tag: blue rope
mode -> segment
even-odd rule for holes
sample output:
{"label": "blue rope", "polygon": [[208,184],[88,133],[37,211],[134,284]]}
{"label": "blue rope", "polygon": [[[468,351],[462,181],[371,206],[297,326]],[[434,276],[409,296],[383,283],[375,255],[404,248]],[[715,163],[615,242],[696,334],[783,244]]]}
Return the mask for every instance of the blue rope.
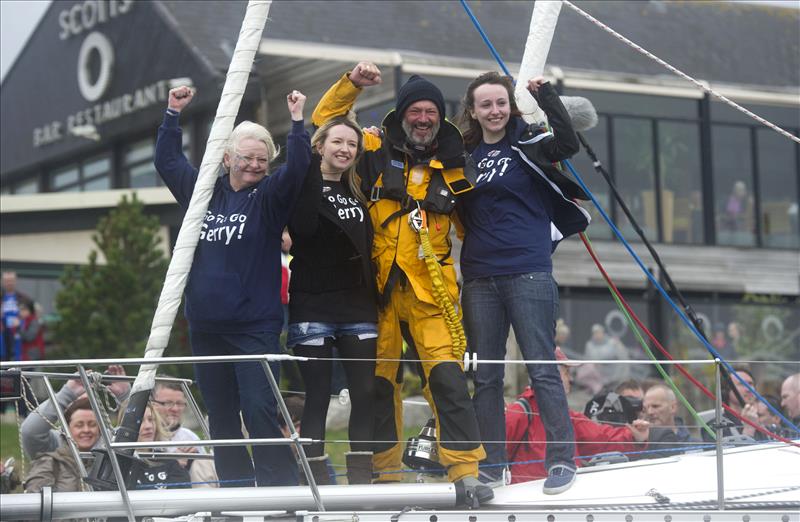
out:
{"label": "blue rope", "polygon": [[796,426],[757,392],[754,388],[738,375],[734,369],[704,337],[696,328],[672,299],[660,283],[646,267],[641,259],[621,233],[584,182],[581,177],[568,160],[562,161],[567,167],[594,204],[606,222],[610,226],[614,233],[631,255],[644,273],[680,318],[714,357],[719,360],[732,376],[740,382],[756,397],[760,400],[789,427],[800,433],[800,429]]}
{"label": "blue rope", "polygon": [[[608,216],[598,201],[568,160],[563,160],[565,164],[611,228],[616,236],[622,243],[640,267],[643,272],[682,320],[710,353],[723,364],[732,377],[736,378],[749,391],[763,403],[789,427],[800,434],[800,429],[775,408],[749,384],[742,379],[733,368],[713,347],[694,326],[671,298],[662,286],[647,269],[642,261]],[[465,0],[460,1],[495,58],[505,72],[510,75],[506,66],[488,39],[475,16],[467,5]]]}
{"label": "blue rope", "polygon": [[135,488],[136,490],[157,489],[167,489],[191,487],[195,485],[218,484],[250,483],[255,482],[255,478],[250,478],[248,479],[234,479],[210,481],[184,482],[166,483],[160,483],[140,485]]}
{"label": "blue rope", "polygon": [[467,4],[465,0],[460,0],[461,4],[470,18],[479,33],[495,59],[501,67],[504,73],[510,77],[512,76],[510,72],[504,63],[499,54],[490,41],[488,37],[483,30],[479,22]]}

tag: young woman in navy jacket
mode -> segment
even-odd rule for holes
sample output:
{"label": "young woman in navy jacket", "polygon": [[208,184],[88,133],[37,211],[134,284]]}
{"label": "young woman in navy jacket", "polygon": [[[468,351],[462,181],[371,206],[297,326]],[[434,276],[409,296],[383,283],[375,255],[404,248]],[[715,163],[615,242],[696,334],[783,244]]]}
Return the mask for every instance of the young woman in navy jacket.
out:
{"label": "young woman in navy jacket", "polygon": [[[525,124],[516,105],[512,79],[491,71],[480,76],[469,85],[465,99],[463,116],[465,145],[478,167],[477,187],[460,198],[457,210],[465,232],[460,262],[463,279],[462,302],[468,345],[482,359],[504,359],[509,329],[512,325],[524,359],[554,361],[554,337],[558,306],[557,285],[552,276],[551,254],[560,239],[585,229],[589,222],[588,214],[571,199],[586,198],[580,188],[562,174],[552,163],[568,158],[580,149],[568,116],[553,87],[541,78],[529,80],[528,88],[548,117],[552,130]],[[575,479],[574,436],[565,395],[556,365],[528,365],[528,372],[539,402],[548,442],[545,467],[548,473],[543,492],[553,494],[567,490]],[[506,463],[503,387],[504,367],[500,365],[478,365],[473,400],[487,454],[486,464]],[[484,467],[484,477],[497,478],[499,466]]]}

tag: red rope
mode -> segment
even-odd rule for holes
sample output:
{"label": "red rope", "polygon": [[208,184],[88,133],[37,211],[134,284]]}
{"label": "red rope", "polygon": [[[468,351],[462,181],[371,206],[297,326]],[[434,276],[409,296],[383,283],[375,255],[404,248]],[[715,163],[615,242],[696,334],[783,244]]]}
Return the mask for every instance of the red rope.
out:
{"label": "red rope", "polygon": [[[661,353],[669,360],[674,360],[670,353],[666,350],[639,318],[629,305],[604,268],[593,249],[586,238],[584,233],[579,233],[580,237],[586,248],[605,280],[638,326],[650,338]],[[800,447],[800,444],[796,443],[791,440],[771,432],[741,415],[726,404],[722,403],[723,408],[737,419],[766,435],[782,442],[798,447]],[[681,364],[676,364],[675,367],[707,396],[712,399],[715,399],[715,395],[700,382],[689,373]]]}

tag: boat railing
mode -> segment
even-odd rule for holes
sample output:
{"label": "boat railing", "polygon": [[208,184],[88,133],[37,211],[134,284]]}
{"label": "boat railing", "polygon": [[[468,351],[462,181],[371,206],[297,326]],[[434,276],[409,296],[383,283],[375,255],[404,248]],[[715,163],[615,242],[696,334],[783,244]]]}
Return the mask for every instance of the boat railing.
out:
{"label": "boat railing", "polygon": [[[149,458],[177,459],[181,458],[198,459],[213,458],[209,455],[191,453],[152,452],[153,447],[171,448],[258,445],[293,445],[319,511],[325,510],[318,488],[313,478],[303,446],[324,441],[301,438],[295,429],[279,386],[268,363],[284,361],[304,362],[316,358],[266,354],[247,356],[205,356],[163,357],[156,360],[160,364],[197,364],[241,362],[259,362],[275,395],[279,410],[286,420],[290,436],[286,438],[211,439],[207,424],[202,413],[191,392],[192,380],[169,377],[156,377],[156,381],[176,383],[180,385],[192,412],[202,429],[205,439],[194,441],[170,441],[113,443],[114,428],[109,423],[98,398],[94,382],[134,381],[134,376],[90,374],[86,367],[110,365],[134,366],[156,362],[151,358],[114,358],[49,360],[0,363],[2,371],[19,371],[24,378],[42,379],[49,398],[56,410],[61,432],[67,441],[84,480],[88,476],[81,459],[89,454],[80,452],[68,429],[63,412],[58,405],[51,379],[81,379],[100,427],[104,445],[112,450],[108,452],[116,477],[118,486],[128,512],[128,518],[133,522],[134,518],[116,451],[121,450],[151,450],[138,456]],[[642,364],[714,366],[715,388],[714,423],[710,425],[716,434],[715,450],[716,454],[717,501],[719,510],[725,509],[723,461],[723,411],[721,389],[721,361],[717,359],[697,360],[661,360],[657,361],[637,360],[579,360],[579,364],[614,365]],[[467,357],[463,362],[467,370],[479,364],[502,364],[507,365],[524,364],[561,364],[561,361],[499,360],[479,360]],[[77,373],[25,370],[33,365],[40,368],[76,367]]]}

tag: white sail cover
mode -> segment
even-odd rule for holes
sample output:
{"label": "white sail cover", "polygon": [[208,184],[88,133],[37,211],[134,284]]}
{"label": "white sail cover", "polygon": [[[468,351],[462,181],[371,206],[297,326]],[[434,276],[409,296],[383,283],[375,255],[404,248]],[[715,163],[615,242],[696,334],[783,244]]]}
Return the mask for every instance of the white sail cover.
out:
{"label": "white sail cover", "polygon": [[547,118],[527,89],[527,83],[529,79],[542,75],[551,44],[562,3],[558,1],[549,1],[537,0],[534,6],[528,35],[515,90],[515,98],[525,120],[529,123],[546,123]]}

